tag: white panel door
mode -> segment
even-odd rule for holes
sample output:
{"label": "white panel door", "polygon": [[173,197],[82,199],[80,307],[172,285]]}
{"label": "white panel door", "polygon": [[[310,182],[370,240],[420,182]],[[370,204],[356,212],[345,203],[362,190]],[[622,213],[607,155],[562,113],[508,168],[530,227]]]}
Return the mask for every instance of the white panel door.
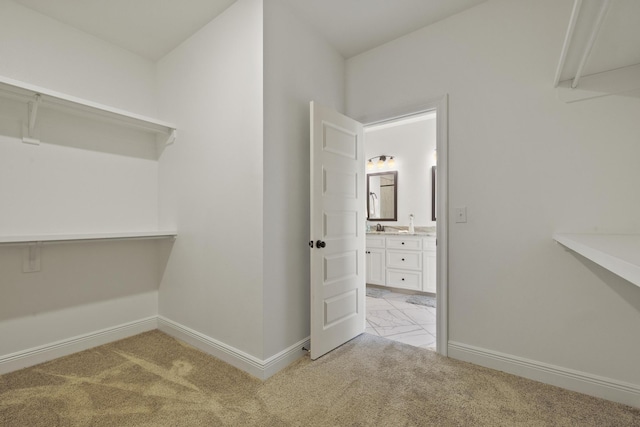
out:
{"label": "white panel door", "polygon": [[361,124],[330,109],[311,102],[311,137],[310,152],[311,174],[310,220],[311,270],[311,358],[316,359],[363,332],[365,328],[365,213],[366,209],[365,190],[365,169],[363,135],[363,128]]}

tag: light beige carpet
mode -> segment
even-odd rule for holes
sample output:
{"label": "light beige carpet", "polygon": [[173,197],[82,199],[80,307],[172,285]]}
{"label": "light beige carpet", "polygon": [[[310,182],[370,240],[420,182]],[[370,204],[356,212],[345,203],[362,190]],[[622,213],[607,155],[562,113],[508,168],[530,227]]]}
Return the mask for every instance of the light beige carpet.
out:
{"label": "light beige carpet", "polygon": [[314,362],[305,357],[264,383],[158,331],[153,331],[30,368],[0,376],[0,425],[13,427],[30,426],[354,426],[640,426],[640,409],[617,404],[439,356],[432,352],[365,334]]}

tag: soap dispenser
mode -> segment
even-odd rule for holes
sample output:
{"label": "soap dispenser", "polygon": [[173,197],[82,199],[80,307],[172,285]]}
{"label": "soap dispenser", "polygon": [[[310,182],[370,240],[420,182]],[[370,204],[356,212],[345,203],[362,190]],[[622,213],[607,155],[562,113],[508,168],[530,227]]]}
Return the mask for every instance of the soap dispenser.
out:
{"label": "soap dispenser", "polygon": [[409,216],[409,224],[408,233],[413,234],[415,233],[414,222],[414,216],[415,215],[411,214]]}

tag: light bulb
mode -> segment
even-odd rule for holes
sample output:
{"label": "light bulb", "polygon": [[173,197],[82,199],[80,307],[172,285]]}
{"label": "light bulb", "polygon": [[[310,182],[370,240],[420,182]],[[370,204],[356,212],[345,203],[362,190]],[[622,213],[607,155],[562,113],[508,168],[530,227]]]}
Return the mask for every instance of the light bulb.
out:
{"label": "light bulb", "polygon": [[395,161],[394,157],[390,157],[388,162],[388,166],[390,167],[394,167],[395,165]]}
{"label": "light bulb", "polygon": [[384,167],[384,161],[381,157],[377,163],[377,165],[378,169],[380,169]]}
{"label": "light bulb", "polygon": [[370,170],[374,168],[374,165],[371,159],[369,159],[367,165],[367,170]]}

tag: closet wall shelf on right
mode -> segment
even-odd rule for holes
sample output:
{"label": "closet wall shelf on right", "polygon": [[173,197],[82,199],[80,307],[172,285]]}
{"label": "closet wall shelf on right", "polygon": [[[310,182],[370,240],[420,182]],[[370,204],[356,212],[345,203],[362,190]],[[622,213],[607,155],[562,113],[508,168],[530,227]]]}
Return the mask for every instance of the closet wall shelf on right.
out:
{"label": "closet wall shelf on right", "polygon": [[553,235],[554,240],[569,249],[581,255],[616,274],[637,286],[640,287],[640,234],[579,234],[557,233]]}
{"label": "closet wall shelf on right", "polygon": [[573,102],[615,94],[640,97],[640,51],[637,47],[640,42],[640,1],[632,0],[607,0],[591,1],[575,0],[570,17],[556,72],[554,85],[557,89],[559,98],[566,102]]}

